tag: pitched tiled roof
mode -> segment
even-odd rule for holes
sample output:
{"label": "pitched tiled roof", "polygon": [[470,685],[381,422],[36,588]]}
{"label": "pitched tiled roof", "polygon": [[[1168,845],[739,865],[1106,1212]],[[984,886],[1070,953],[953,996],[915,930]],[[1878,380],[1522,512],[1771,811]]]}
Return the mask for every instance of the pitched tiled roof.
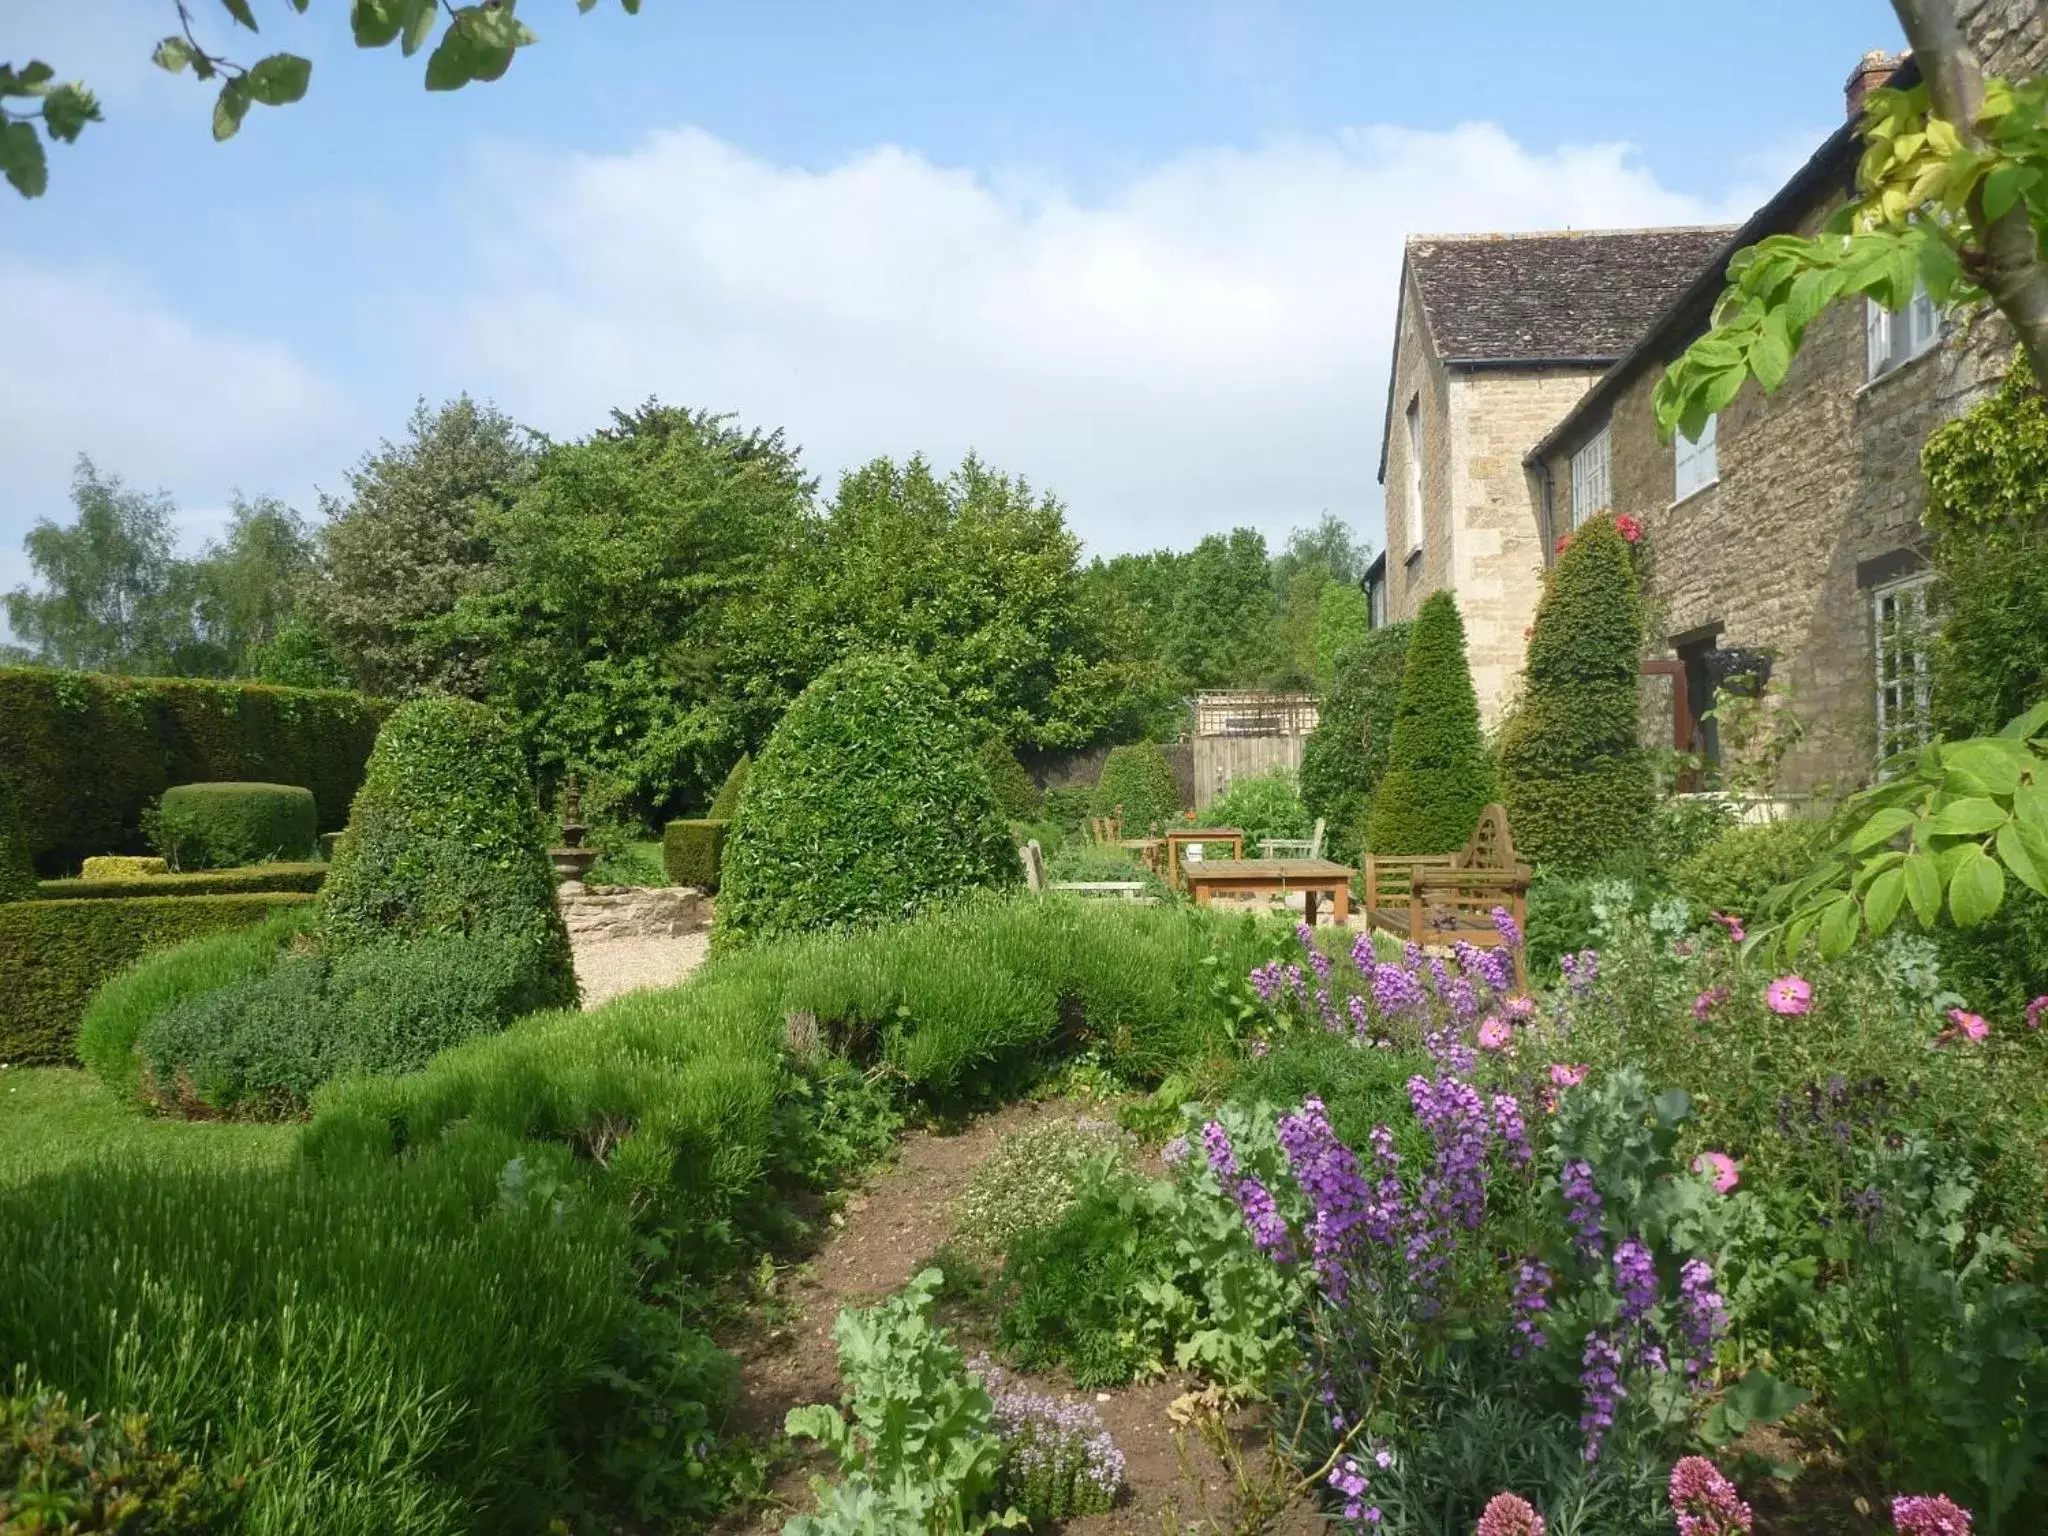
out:
{"label": "pitched tiled roof", "polygon": [[1735,226],[1529,234],[1410,237],[1405,251],[1436,347],[1446,362],[1505,363],[1550,360],[1609,361],[1619,357],[1726,246]]}

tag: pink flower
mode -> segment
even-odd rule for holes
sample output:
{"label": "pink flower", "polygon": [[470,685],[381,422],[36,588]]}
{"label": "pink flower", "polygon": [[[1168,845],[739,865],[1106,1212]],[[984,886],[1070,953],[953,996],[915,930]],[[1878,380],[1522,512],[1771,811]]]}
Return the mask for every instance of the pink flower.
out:
{"label": "pink flower", "polygon": [[[1534,1016],[1537,1011],[1538,1005],[1533,997],[1523,995],[1510,998],[1505,1006],[1510,1018],[1524,1020]],[[2039,1000],[2040,1005],[2048,1006],[2048,997]]]}
{"label": "pink flower", "polygon": [[1807,1014],[1810,1010],[1812,995],[1811,983],[1796,975],[1787,975],[1770,982],[1766,995],[1767,1005],[1776,1013],[1787,1016]]}
{"label": "pink flower", "polygon": [[1544,1520],[1527,1501],[1512,1493],[1502,1492],[1492,1497],[1483,1510],[1474,1536],[1544,1536],[1546,1526]]}
{"label": "pink flower", "polygon": [[1634,518],[1626,514],[1615,517],[1615,528],[1626,543],[1633,545],[1639,542],[1642,536],[1642,525]]}
{"label": "pink flower", "polygon": [[1711,1150],[1702,1153],[1694,1159],[1691,1165],[1694,1172],[1711,1177],[1714,1187],[1718,1193],[1725,1194],[1734,1189],[1739,1181],[1739,1167],[1735,1160],[1723,1151]]}
{"label": "pink flower", "polygon": [[1745,939],[1745,930],[1741,919],[1736,915],[1718,912],[1713,914],[1713,919],[1727,930],[1731,942],[1740,943]]}
{"label": "pink flower", "polygon": [[1968,1511],[1957,1506],[1945,1495],[1895,1496],[1892,1506],[1892,1517],[1899,1536],[1969,1536],[1972,1517]]}
{"label": "pink flower", "polygon": [[1711,1460],[1700,1456],[1687,1456],[1676,1463],[1670,1477],[1669,1494],[1678,1536],[1746,1536],[1752,1529],[1753,1514],[1749,1506],[1740,1499],[1734,1486]]}
{"label": "pink flower", "polygon": [[2038,1031],[2042,1026],[2044,1014],[2048,1014],[2048,993],[2033,999],[2025,1009],[2025,1018],[2028,1029]]}
{"label": "pink flower", "polygon": [[1960,1008],[1950,1009],[1947,1016],[1951,1021],[1951,1028],[1942,1031],[1937,1037],[1937,1043],[1943,1043],[1967,1037],[1970,1041],[1980,1041],[1989,1036],[1990,1025],[1982,1016]]}
{"label": "pink flower", "polygon": [[1700,992],[1696,997],[1693,1008],[1696,1019],[1703,1021],[1709,1017],[1714,1007],[1726,1000],[1729,994],[1725,987],[1717,987]]}
{"label": "pink flower", "polygon": [[1569,543],[1570,537],[1568,534],[1559,537],[1556,542],[1554,548],[1555,553],[1561,554],[1565,551]]}
{"label": "pink flower", "polygon": [[1549,1076],[1552,1084],[1560,1088],[1576,1086],[1584,1081],[1590,1069],[1586,1064],[1568,1065],[1559,1063],[1550,1065]]}
{"label": "pink flower", "polygon": [[1488,1015],[1482,1020],[1477,1033],[1478,1044],[1484,1049],[1495,1052],[1504,1049],[1510,1044],[1512,1036],[1511,1025],[1496,1015]]}

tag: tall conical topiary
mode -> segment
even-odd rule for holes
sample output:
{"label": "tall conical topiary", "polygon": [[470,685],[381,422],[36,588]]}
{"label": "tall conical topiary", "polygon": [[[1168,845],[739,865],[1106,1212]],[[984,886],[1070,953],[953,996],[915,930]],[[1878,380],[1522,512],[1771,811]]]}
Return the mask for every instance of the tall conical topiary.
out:
{"label": "tall conical topiary", "polygon": [[1362,848],[1373,795],[1389,762],[1395,718],[1401,691],[1411,624],[1404,621],[1374,629],[1352,643],[1336,661],[1332,686],[1319,705],[1317,725],[1304,744],[1299,778],[1301,797],[1311,816],[1325,819],[1332,854],[1350,860]]}
{"label": "tall conical topiary", "polygon": [[1423,603],[1411,630],[1387,769],[1374,796],[1367,841],[1371,851],[1388,854],[1438,854],[1456,851],[1466,842],[1496,791],[1496,779],[1481,738],[1476,697],[1467,662],[1463,622],[1451,594],[1439,590]]}
{"label": "tall conical topiary", "polygon": [[1644,637],[1644,613],[1630,551],[1612,520],[1602,518],[1578,529],[1548,576],[1528,649],[1524,698],[1503,735],[1500,752],[1503,790],[1518,851],[1548,871],[1579,876],[1630,861],[1645,847],[1655,804],[1655,779],[1638,737],[1638,676]]}
{"label": "tall conical topiary", "polygon": [[26,829],[22,821],[18,801],[5,774],[0,774],[0,903],[31,898],[38,894],[37,878],[32,863]]}
{"label": "tall conical topiary", "polygon": [[751,754],[744,753],[727,775],[708,810],[706,819],[729,822],[735,818],[749,779],[752,767]]}
{"label": "tall conical topiary", "polygon": [[479,703],[435,695],[407,702],[389,717],[380,731],[324,888],[323,942],[337,957],[389,940],[469,936],[517,944],[535,970],[537,1005],[573,1006],[578,996],[567,934],[556,904],[543,815],[516,740],[500,717]]}
{"label": "tall conical topiary", "polygon": [[1089,806],[1091,815],[1118,819],[1123,836],[1132,837],[1159,834],[1180,822],[1180,796],[1170,766],[1160,745],[1149,741],[1113,747],[1107,755]]}
{"label": "tall conical topiary", "polygon": [[909,657],[884,654],[851,656],[823,672],[791,705],[756,761],[724,852],[714,942],[722,950],[760,939],[864,922],[905,918],[928,904],[974,889],[1021,883],[1022,865],[987,775],[977,759],[977,732],[927,667]]}

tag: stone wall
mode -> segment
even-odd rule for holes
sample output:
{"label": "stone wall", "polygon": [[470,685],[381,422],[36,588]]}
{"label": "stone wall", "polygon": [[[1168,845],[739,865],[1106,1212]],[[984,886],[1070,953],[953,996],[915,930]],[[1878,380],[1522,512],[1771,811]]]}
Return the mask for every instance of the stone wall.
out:
{"label": "stone wall", "polygon": [[[1437,359],[1414,284],[1404,269],[1401,313],[1390,386],[1384,474],[1387,551],[1387,607],[1389,620],[1412,619],[1424,598],[1451,583],[1453,532],[1450,491],[1453,476],[1448,375]],[[1417,402],[1422,441],[1423,545],[1418,553],[1409,539],[1410,447],[1405,414],[1411,399]]]}
{"label": "stone wall", "polygon": [[559,884],[556,897],[572,942],[679,937],[710,926],[713,913],[712,901],[704,892],[690,887],[593,887],[572,881]]}

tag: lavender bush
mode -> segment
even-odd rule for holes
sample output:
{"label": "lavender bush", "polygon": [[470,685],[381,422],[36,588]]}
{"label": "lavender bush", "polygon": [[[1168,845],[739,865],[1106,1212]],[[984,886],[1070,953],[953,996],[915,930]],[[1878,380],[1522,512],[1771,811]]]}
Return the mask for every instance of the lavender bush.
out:
{"label": "lavender bush", "polygon": [[1002,1503],[1021,1511],[1035,1529],[1074,1516],[1105,1512],[1113,1506],[1123,1487],[1125,1460],[1094,1407],[1035,1391],[983,1357],[974,1362],[993,1400],[991,1424],[1003,1448],[1003,1461],[999,1481]]}

